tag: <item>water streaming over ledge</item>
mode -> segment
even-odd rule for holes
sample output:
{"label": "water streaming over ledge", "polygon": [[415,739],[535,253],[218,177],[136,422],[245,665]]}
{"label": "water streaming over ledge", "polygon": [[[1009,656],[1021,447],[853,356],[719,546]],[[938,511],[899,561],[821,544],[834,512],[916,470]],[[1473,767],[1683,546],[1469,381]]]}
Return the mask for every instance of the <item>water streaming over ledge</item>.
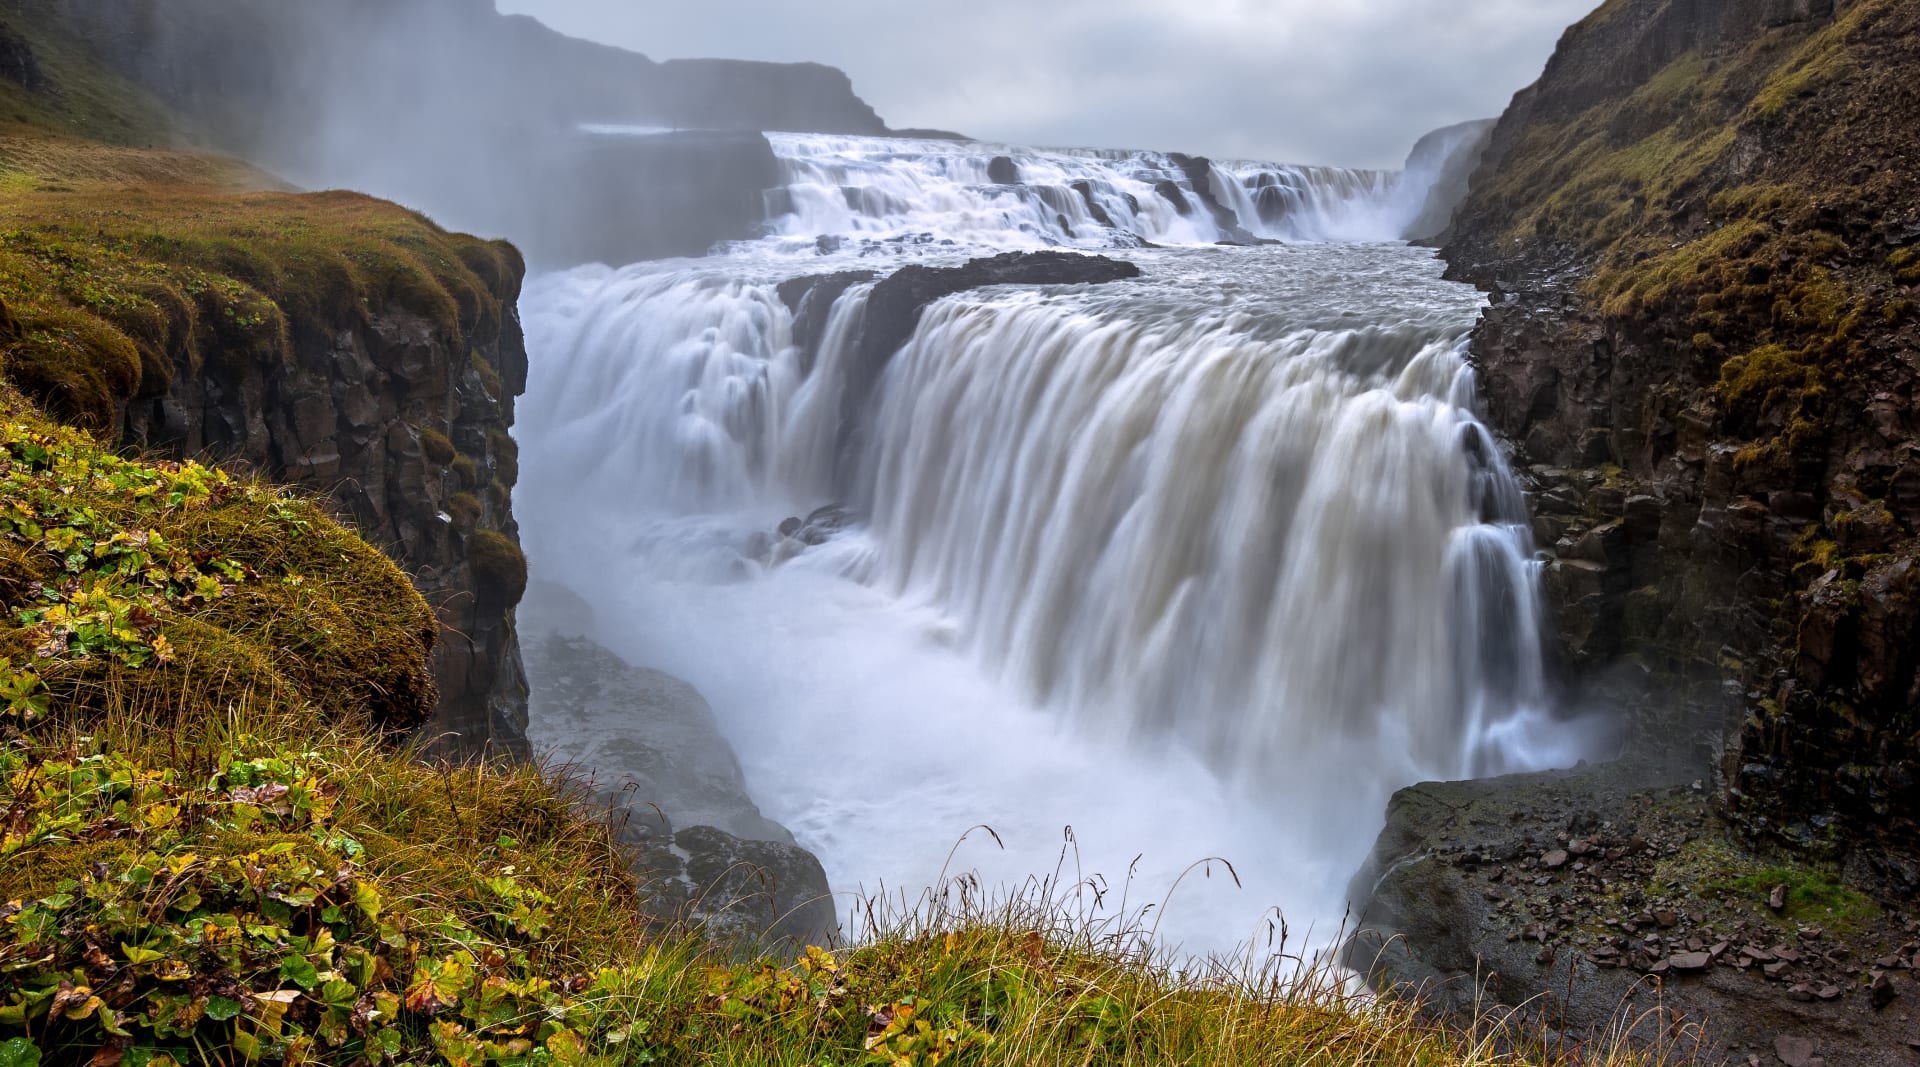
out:
{"label": "water streaming over ledge", "polygon": [[[993,823],[1010,850],[962,857],[993,880],[1050,870],[1063,825],[1075,825],[1085,866],[1118,881],[1140,853],[1136,876],[1155,898],[1189,862],[1216,853],[1236,861],[1248,890],[1185,889],[1172,933],[1194,948],[1221,948],[1248,936],[1262,907],[1282,905],[1295,923],[1338,921],[1345,878],[1364,855],[1392,790],[1414,782],[1565,765],[1592,753],[1588,731],[1553,714],[1543,674],[1535,572],[1524,504],[1497,447],[1472,414],[1472,381],[1459,352],[1481,298],[1440,280],[1432,254],[1393,243],[1334,243],[1342,232],[1381,237],[1420,206],[1406,176],[1231,164],[1211,167],[1212,195],[1250,232],[1327,238],[1327,243],[1223,249],[1180,163],[1151,153],[1019,153],[974,145],[776,137],[791,178],[766,238],[701,261],[580,270],[535,281],[526,300],[536,369],[523,410],[525,533],[536,575],[569,584],[601,611],[603,638],[630,657],[688,676],[712,698],[765,808],[820,853],[837,888],[925,885],[969,825]],[[1145,277],[1106,286],[983,290],[935,303],[873,388],[851,473],[842,458],[841,400],[872,285],[851,286],[832,308],[816,351],[802,348],[777,283],[799,274],[1039,245],[1138,246],[1133,250]],[[781,519],[837,503],[856,518],[817,547],[774,536]],[[993,182],[1003,154],[1026,185]]]}

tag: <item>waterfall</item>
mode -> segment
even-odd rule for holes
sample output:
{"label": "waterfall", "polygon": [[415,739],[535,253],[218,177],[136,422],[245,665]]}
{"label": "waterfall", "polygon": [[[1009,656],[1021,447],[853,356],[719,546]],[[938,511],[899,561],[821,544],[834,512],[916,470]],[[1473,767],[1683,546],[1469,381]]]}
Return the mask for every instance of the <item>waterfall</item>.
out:
{"label": "waterfall", "polygon": [[769,193],[767,211],[770,233],[797,250],[814,250],[824,236],[834,248],[845,242],[935,242],[1001,249],[1051,247],[1112,248],[1213,243],[1234,237],[1207,208],[1209,200],[1224,206],[1242,235],[1287,240],[1395,241],[1418,215],[1432,175],[1249,163],[1214,163],[1202,189],[1172,155],[1145,151],[1039,150],[978,143],[774,134],[769,137],[785,174],[786,186]]}
{"label": "waterfall", "polygon": [[880,545],[880,579],[897,592],[945,605],[964,621],[966,642],[1044,703],[1065,707],[1097,729],[1187,741],[1219,767],[1254,776],[1306,754],[1337,754],[1402,776],[1455,778],[1525,766],[1525,754],[1498,750],[1494,727],[1545,702],[1533,619],[1512,606],[1534,601],[1525,512],[1481,518],[1473,459],[1460,442],[1485,434],[1453,401],[1465,376],[1456,331],[1411,324],[1258,337],[1216,315],[1185,323],[1090,315],[1086,303],[1022,294],[935,306],[888,372],[861,502]]}
{"label": "waterfall", "polygon": [[[1213,853],[1235,860],[1253,901],[1199,886],[1170,931],[1192,947],[1220,949],[1247,937],[1259,907],[1280,904],[1294,923],[1334,922],[1392,791],[1415,782],[1563,766],[1598,753],[1592,730],[1555,712],[1543,663],[1537,571],[1525,502],[1496,442],[1478,420],[1462,345],[1482,303],[1475,290],[1443,282],[1433,254],[1384,239],[1428,199],[1408,175],[1196,161],[1151,153],[1012,150],[974,144],[783,135],[771,138],[788,172],[765,237],[696,261],[587,267],[534,280],[525,301],[534,373],[521,411],[523,531],[535,577],[567,584],[592,604],[608,646],[692,680],[711,700],[765,811],[818,851],[838,888],[925,885],[967,826],[993,824],[1007,851],[962,854],[992,882],[1047,870],[1069,823],[1090,869],[1166,891],[1191,861]],[[817,306],[781,294],[798,276],[1052,245],[1125,250],[1143,276],[1106,285],[982,289],[934,301],[878,372],[860,345],[878,287],[847,274]],[[1314,236],[1313,242],[1219,249],[1222,213],[1252,235]],[[832,521],[803,537],[785,520],[832,506]]]}

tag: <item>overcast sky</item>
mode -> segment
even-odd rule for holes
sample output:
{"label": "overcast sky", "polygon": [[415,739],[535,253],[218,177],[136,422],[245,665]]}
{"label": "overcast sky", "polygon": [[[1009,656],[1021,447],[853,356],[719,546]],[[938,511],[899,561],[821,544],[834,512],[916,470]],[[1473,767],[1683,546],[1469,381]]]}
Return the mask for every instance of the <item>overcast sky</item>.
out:
{"label": "overcast sky", "polygon": [[1446,124],[1500,113],[1514,92],[1537,78],[1559,34],[1600,0],[782,0],[497,0],[502,11],[531,14],[564,32],[634,49],[659,59],[706,56],[827,63],[847,71],[862,97],[893,127],[937,127],[1019,144],[1149,148],[1290,162],[1396,167],[1418,135]]}

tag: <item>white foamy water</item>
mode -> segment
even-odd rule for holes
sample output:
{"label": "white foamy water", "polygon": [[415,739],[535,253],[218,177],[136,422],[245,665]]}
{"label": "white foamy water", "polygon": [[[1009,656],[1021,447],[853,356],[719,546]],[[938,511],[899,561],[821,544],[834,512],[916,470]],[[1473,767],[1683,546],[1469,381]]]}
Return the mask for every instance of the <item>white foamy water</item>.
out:
{"label": "white foamy water", "polygon": [[[1135,905],[1158,901],[1193,862],[1222,855],[1241,876],[1191,874],[1167,907],[1163,934],[1189,950],[1223,950],[1260,933],[1269,907],[1328,933],[1341,919],[1346,881],[1369,850],[1391,791],[1414,782],[1565,765],[1590,753],[1593,737],[1548,708],[1524,504],[1472,407],[1472,381],[1458,353],[1481,297],[1442,281],[1431,253],[1387,243],[1131,250],[1146,277],[1097,287],[980,290],[936,303],[876,383],[848,380],[871,286],[853,286],[834,308],[817,352],[802,351],[776,283],[792,275],[895,261],[909,248],[960,259],[979,248],[1090,242],[1071,206],[1103,205],[1102,242],[1210,243],[1211,213],[1176,211],[1160,183],[1185,180],[1170,159],[1146,153],[1008,153],[974,146],[798,137],[778,140],[793,182],[766,241],[705,260],[580,270],[535,280],[524,301],[535,373],[521,411],[523,534],[534,569],[592,602],[603,641],[632,660],[686,677],[710,698],[763,808],[820,855],[837,890],[923,889],[970,826],[991,824],[1007,847],[975,834],[952,861],[996,884],[1053,872],[1071,826],[1081,874],[1101,873]],[[1230,164],[1212,169],[1215,197],[1261,228],[1388,227],[1403,209],[1395,176]],[[823,545],[772,544],[780,520],[838,502],[858,520]],[[984,172],[998,154],[1073,199],[1010,192]],[[794,257],[826,232],[850,239],[834,255]],[[842,425],[847,390],[872,399]]]}

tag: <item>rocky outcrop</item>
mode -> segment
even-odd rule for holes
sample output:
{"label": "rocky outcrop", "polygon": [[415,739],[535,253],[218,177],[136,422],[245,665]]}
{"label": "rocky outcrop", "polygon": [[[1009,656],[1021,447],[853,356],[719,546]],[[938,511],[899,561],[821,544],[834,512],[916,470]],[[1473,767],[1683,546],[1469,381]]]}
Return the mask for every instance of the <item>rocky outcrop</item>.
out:
{"label": "rocky outcrop", "polygon": [[290,320],[287,360],[259,359],[242,350],[215,360],[184,344],[174,351],[179,363],[126,405],[121,430],[129,443],[187,456],[216,456],[322,496],[361,536],[399,562],[437,614],[442,625],[431,663],[441,702],[424,731],[434,750],[452,756],[525,756],[525,696],[512,614],[527,580],[510,501],[517,474],[517,447],[511,437],[515,397],[526,387],[527,357],[515,307],[524,268],[511,247],[474,242],[467,266],[491,291],[452,322],[430,298],[393,300],[376,315],[349,310],[326,322],[301,316]]}
{"label": "rocky outcrop", "polygon": [[524,656],[530,687],[530,740],[553,766],[591,771],[599,782],[624,794],[624,802],[635,810],[667,812],[674,823],[713,827],[738,837],[792,845],[794,837],[783,827],[764,817],[750,799],[741,769],[705,701],[691,685],[660,672],[633,667],[587,638],[540,631],[535,615],[524,623],[530,634]]}
{"label": "rocky outcrop", "polygon": [[[1252,244],[1257,240],[1241,226],[1236,212],[1220,200],[1213,187],[1213,165],[1209,159],[1174,153],[1168,157],[1181,170],[1200,205],[1211,214],[1219,231],[1225,236],[1223,243],[1236,244]],[[1162,195],[1174,203],[1183,216],[1189,213],[1186,197],[1176,186],[1169,191],[1164,182],[1159,188]]]}
{"label": "rocky outcrop", "polygon": [[36,55],[29,42],[4,25],[0,25],[0,77],[31,92],[43,92],[50,86]]}
{"label": "rocky outcrop", "polygon": [[892,274],[876,286],[871,297],[859,345],[858,368],[851,378],[871,384],[894,353],[910,338],[924,308],[940,299],[960,292],[1000,285],[1045,286],[1100,284],[1140,277],[1140,268],[1132,262],[1102,256],[1052,251],[1002,254],[973,260],[962,266],[946,268],[911,265]]}
{"label": "rocky outcrop", "polygon": [[[685,129],[788,130],[883,135],[886,124],[856,95],[845,73],[816,63],[777,64],[718,59],[654,60],[635,52],[565,36],[526,16],[502,16],[490,0],[316,0],[294,5],[248,3],[243,0],[62,0],[58,14],[114,65],[189,114],[213,120],[216,131],[257,144],[278,141],[270,126],[289,119],[329,127],[364,124],[376,129],[421,110],[478,134],[489,119],[515,134],[542,124],[562,128],[585,122],[614,122]],[[324,115],[339,100],[349,103],[352,114]]]}
{"label": "rocky outcrop", "polygon": [[1482,161],[1490,144],[1497,121],[1488,118],[1450,126],[1425,135],[1415,144],[1403,169],[1403,175],[1429,183],[1429,189],[1420,211],[1402,235],[1413,242],[1432,241],[1447,230],[1457,209],[1468,196],[1471,177]]}
{"label": "rocky outcrop", "polygon": [[635,851],[635,865],[650,912],[663,922],[701,928],[711,938],[750,949],[771,942],[831,944],[838,934],[836,910],[821,864],[784,827],[764,817],[749,796],[742,770],[705,700],[690,684],[660,672],[633,667],[584,635],[594,626],[590,606],[565,588],[539,582],[529,596],[523,612],[527,672],[531,685],[530,736],[545,765],[582,784],[614,814],[622,841]]}
{"label": "rocky outcrop", "polygon": [[1139,277],[1141,268],[1131,262],[1108,257],[1055,251],[1002,254],[973,260],[959,267],[931,267],[915,264],[900,269],[876,285],[868,301],[866,314],[851,366],[847,367],[842,402],[840,456],[858,455],[857,439],[870,397],[892,357],[910,339],[925,308],[941,298],[967,291],[999,285],[1044,286],[1104,284]]}

